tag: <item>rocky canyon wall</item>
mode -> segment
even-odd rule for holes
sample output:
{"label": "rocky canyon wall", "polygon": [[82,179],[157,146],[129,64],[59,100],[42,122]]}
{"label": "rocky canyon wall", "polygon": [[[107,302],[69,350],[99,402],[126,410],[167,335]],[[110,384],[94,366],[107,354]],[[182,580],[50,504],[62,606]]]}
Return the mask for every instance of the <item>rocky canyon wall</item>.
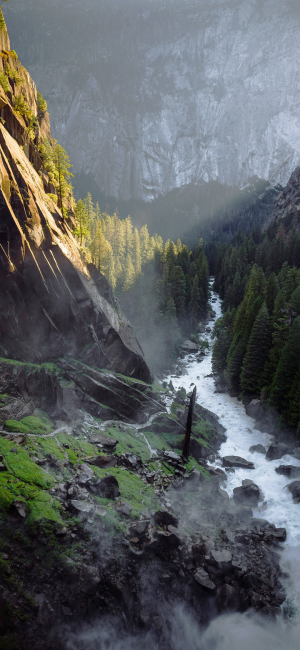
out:
{"label": "rocky canyon wall", "polygon": [[5,11],[13,44],[47,100],[51,115],[53,133],[68,151],[76,171],[91,172],[103,193],[126,199],[133,197],[150,200],[184,184],[218,178],[221,183],[244,185],[252,175],[284,185],[299,162],[300,141],[299,94],[299,48],[300,10],[297,2],[288,0],[235,0],[210,2],[203,0],[152,2],[133,1],[102,3],[90,0],[82,5],[75,0],[65,3],[60,0],[50,0],[46,5],[38,0],[11,0]]}

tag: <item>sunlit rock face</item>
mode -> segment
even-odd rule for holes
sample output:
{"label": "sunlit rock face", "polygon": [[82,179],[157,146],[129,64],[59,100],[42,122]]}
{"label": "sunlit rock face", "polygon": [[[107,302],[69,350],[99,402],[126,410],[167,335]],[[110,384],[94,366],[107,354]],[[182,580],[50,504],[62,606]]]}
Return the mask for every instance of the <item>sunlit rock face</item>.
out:
{"label": "sunlit rock face", "polygon": [[107,194],[125,198],[135,197],[148,200],[186,183],[217,178],[223,183],[244,185],[252,175],[284,184],[300,161],[300,83],[299,60],[300,6],[296,0],[214,0],[131,2],[87,0],[86,4],[71,0],[67,3],[50,0],[46,4],[36,0],[15,0],[5,11],[12,42],[48,102],[53,133],[68,151],[76,171],[91,172],[100,188]]}

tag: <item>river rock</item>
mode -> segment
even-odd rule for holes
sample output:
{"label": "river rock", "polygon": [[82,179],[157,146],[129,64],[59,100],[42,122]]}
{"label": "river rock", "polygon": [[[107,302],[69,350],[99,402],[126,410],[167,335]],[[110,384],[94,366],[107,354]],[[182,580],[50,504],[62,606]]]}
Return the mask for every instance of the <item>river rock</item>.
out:
{"label": "river rock", "polygon": [[112,455],[107,455],[103,456],[99,455],[87,461],[89,465],[96,466],[102,468],[107,468],[114,467],[117,463],[117,457]]}
{"label": "river rock", "polygon": [[172,461],[181,462],[181,458],[176,452],[168,451],[166,452],[164,452],[164,458],[166,458],[166,460]]}
{"label": "river rock", "polygon": [[256,420],[262,420],[265,414],[265,411],[263,406],[261,400],[257,399],[253,399],[246,407],[246,411],[247,415]]}
{"label": "river rock", "polygon": [[295,503],[299,503],[300,501],[300,481],[298,480],[297,482],[297,480],[286,486],[291,493],[292,493],[293,499]]}
{"label": "river rock", "polygon": [[80,485],[85,486],[89,483],[89,481],[95,477],[95,474],[93,469],[86,463],[82,463],[79,467],[77,472],[78,482]]}
{"label": "river rock", "polygon": [[286,476],[290,478],[296,478],[300,477],[300,467],[291,465],[280,465],[279,467],[275,469],[276,473]]}
{"label": "river rock", "polygon": [[220,551],[213,549],[211,551],[211,556],[214,561],[219,569],[226,569],[230,567],[232,560],[232,556],[230,552],[226,550],[222,550]]}
{"label": "river rock", "polygon": [[181,350],[186,353],[193,353],[198,351],[198,345],[192,342],[191,340],[187,339],[182,343],[181,348]]}
{"label": "river rock", "polygon": [[269,448],[267,452],[266,457],[268,460],[277,460],[281,458],[285,455],[290,454],[293,450],[289,446],[284,443],[272,443]]}
{"label": "river rock", "polygon": [[158,545],[164,548],[169,549],[174,549],[181,545],[181,540],[178,535],[174,532],[167,532],[159,530],[157,531],[156,532],[156,539],[158,543]]}
{"label": "river rock", "polygon": [[264,446],[260,444],[256,444],[258,445],[254,445],[249,448],[249,451],[252,453],[256,452],[257,453],[266,454],[266,450]]}
{"label": "river rock", "polygon": [[255,465],[251,462],[245,459],[238,456],[225,456],[227,457],[223,457],[223,466],[226,467],[235,467],[247,469],[254,469]]}
{"label": "river rock", "polygon": [[242,485],[233,489],[233,497],[236,503],[239,503],[243,505],[249,505],[247,506],[257,507],[259,500],[260,496],[260,492],[258,486],[251,482],[251,484]]}
{"label": "river rock", "polygon": [[13,505],[17,511],[19,515],[23,518],[25,518],[26,517],[25,502],[17,499],[15,501],[14,499]]}
{"label": "river rock", "polygon": [[216,585],[212,581],[209,576],[209,574],[203,569],[201,568],[200,567],[194,575],[194,578],[198,584],[207,589],[212,590],[216,589]]}
{"label": "river rock", "polygon": [[122,499],[120,499],[120,500],[116,505],[116,511],[120,514],[125,516],[129,516],[132,510],[132,506],[128,503],[126,502]]}

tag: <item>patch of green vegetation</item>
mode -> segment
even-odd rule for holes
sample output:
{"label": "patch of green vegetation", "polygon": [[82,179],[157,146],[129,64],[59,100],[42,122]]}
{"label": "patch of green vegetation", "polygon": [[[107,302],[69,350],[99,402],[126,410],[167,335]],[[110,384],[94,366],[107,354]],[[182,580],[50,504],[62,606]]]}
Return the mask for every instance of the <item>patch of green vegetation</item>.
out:
{"label": "patch of green vegetation", "polygon": [[1,8],[0,9],[0,29],[1,31],[5,31],[6,29],[6,25],[3,14]]}
{"label": "patch of green vegetation", "polygon": [[169,445],[167,436],[173,439],[177,436],[170,434],[159,435],[149,431],[144,431],[144,434],[148,441],[152,449],[167,451],[171,449]]}
{"label": "patch of green vegetation", "polygon": [[41,468],[31,461],[27,452],[19,447],[14,453],[12,450],[14,443],[2,438],[0,440],[0,453],[3,454],[5,460],[8,468],[14,475],[16,477],[27,483],[36,485],[42,488],[51,488],[54,484],[54,479]]}
{"label": "patch of green vegetation", "polygon": [[192,431],[194,435],[198,440],[200,436],[202,438],[204,438],[208,440],[213,436],[214,430],[212,426],[204,420],[198,417],[197,423],[193,423],[192,427]]}
{"label": "patch of green vegetation", "polygon": [[134,385],[135,384],[143,386],[150,386],[144,382],[144,381],[127,376],[125,376],[119,373],[115,373],[115,376],[119,378],[125,383],[130,386]]}
{"label": "patch of green vegetation", "polygon": [[178,409],[182,411],[186,410],[185,409],[185,405],[183,405],[175,401],[174,401],[171,406],[171,413],[176,414],[176,410]]}
{"label": "patch of green vegetation", "polygon": [[59,446],[55,438],[53,437],[39,437],[35,439],[43,451],[43,455],[48,456],[52,456],[56,458],[61,461],[65,459],[65,452],[63,448]]}
{"label": "patch of green vegetation", "polygon": [[[143,512],[148,509],[153,509],[157,508],[158,502],[154,490],[149,484],[147,487],[137,475],[126,470],[114,467],[116,468],[110,468],[109,473],[115,477],[119,484],[120,496],[133,507],[131,514],[133,517],[137,517]],[[106,474],[107,470],[95,467],[92,467],[98,477],[103,478]]]}
{"label": "patch of green vegetation", "polygon": [[8,396],[7,394],[0,394],[0,401],[6,401],[6,400]]}
{"label": "patch of green vegetation", "polygon": [[16,70],[10,67],[8,63],[6,63],[5,68],[5,72],[7,76],[11,81],[17,85],[19,85],[22,81],[22,79]]}
{"label": "patch of green vegetation", "polygon": [[5,423],[5,427],[7,431],[14,432],[19,432],[27,434],[44,435],[50,434],[54,429],[53,425],[51,421],[48,417],[42,416],[27,416],[19,421],[13,420],[7,420]]}
{"label": "patch of green vegetation", "polygon": [[150,452],[146,442],[144,438],[140,434],[136,435],[136,431],[129,428],[125,431],[120,431],[119,427],[111,427],[106,428],[105,432],[111,437],[118,440],[117,453],[120,454],[130,452],[141,457],[142,461],[149,460],[150,456]]}
{"label": "patch of green vegetation", "polygon": [[59,524],[63,523],[60,515],[61,507],[59,502],[47,493],[34,486],[28,484],[13,477],[7,473],[0,473],[0,510],[4,513],[8,512],[15,499],[23,500],[25,505],[25,509],[29,515],[26,520],[26,525],[31,532],[35,532],[38,526],[48,529],[47,528],[54,523]]}
{"label": "patch of green vegetation", "polygon": [[96,452],[95,448],[93,445],[86,441],[82,439],[79,439],[80,445],[80,446],[82,450],[86,456],[94,456]]}
{"label": "patch of green vegetation", "polygon": [[[7,93],[8,92],[10,88],[9,86],[8,79],[4,71],[3,70],[0,74],[0,84],[2,87],[5,93]],[[1,30],[1,26],[0,28]]]}
{"label": "patch of green vegetation", "polygon": [[151,387],[153,391],[153,392],[164,393],[168,393],[168,389],[156,379],[154,379],[154,380]]}
{"label": "patch of green vegetation", "polygon": [[47,102],[43,97],[42,95],[38,90],[37,95],[37,104],[39,109],[44,113],[47,111]]}

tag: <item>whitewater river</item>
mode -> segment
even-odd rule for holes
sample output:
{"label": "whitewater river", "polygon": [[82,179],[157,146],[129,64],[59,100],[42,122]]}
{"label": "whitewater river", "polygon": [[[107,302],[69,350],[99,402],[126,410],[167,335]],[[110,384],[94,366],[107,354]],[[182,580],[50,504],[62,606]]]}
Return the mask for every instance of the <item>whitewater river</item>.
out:
{"label": "whitewater river", "polygon": [[[234,488],[241,485],[243,479],[250,478],[258,485],[263,494],[263,500],[258,507],[253,509],[254,517],[265,519],[279,527],[285,527],[287,531],[287,540],[283,548],[282,564],[284,568],[290,571],[295,584],[289,587],[289,596],[293,598],[295,605],[300,603],[300,562],[297,557],[300,556],[300,504],[294,504],[290,492],[284,487],[293,480],[274,472],[277,466],[290,464],[300,466],[300,461],[288,455],[279,460],[268,461],[263,454],[250,452],[248,448],[259,443],[267,448],[272,441],[272,437],[255,429],[255,421],[246,414],[245,408],[239,400],[228,395],[216,393],[214,380],[211,376],[212,370],[212,355],[213,341],[208,333],[202,336],[208,339],[210,346],[210,351],[200,364],[196,358],[197,354],[192,354],[186,357],[186,374],[177,377],[170,375],[167,379],[172,379],[173,384],[176,389],[182,386],[189,392],[195,383],[197,390],[197,400],[199,404],[216,414],[220,422],[226,428],[227,441],[222,444],[219,452],[221,457],[228,455],[240,456],[254,463],[256,469],[250,470],[236,468],[234,473],[229,473],[225,488],[231,498]],[[221,316],[221,302],[217,294],[212,291],[212,296],[218,300],[213,303],[213,308],[216,313],[215,320]],[[216,461],[214,465],[222,465],[221,461]],[[214,321],[210,321],[209,326],[213,327]]]}

